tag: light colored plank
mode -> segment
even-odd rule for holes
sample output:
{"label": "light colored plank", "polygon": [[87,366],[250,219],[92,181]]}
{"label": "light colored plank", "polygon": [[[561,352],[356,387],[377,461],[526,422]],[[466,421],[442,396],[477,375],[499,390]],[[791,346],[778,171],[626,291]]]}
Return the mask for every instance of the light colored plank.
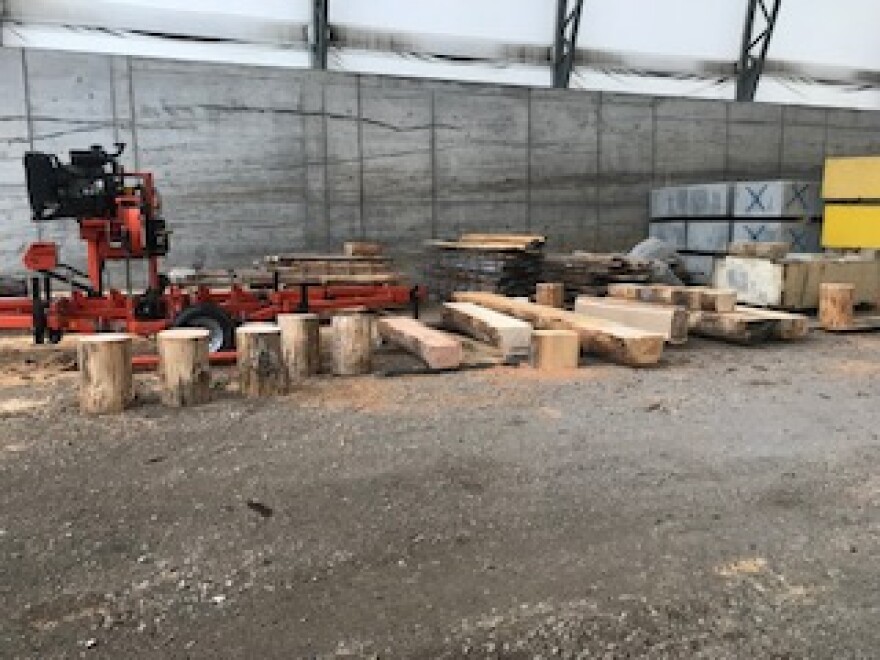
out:
{"label": "light colored plank", "polygon": [[455,369],[461,365],[463,354],[462,346],[460,341],[448,334],[428,327],[419,320],[407,317],[385,317],[378,320],[377,325],[378,332],[383,339],[400,347],[414,354],[420,358],[432,369]]}
{"label": "light colored plank", "polygon": [[513,317],[472,303],[462,302],[444,302],[443,316],[444,324],[452,329],[499,348],[505,358],[522,358],[528,356],[531,336],[533,330],[531,324]]}
{"label": "light colored plank", "polygon": [[800,339],[807,336],[810,330],[809,319],[804,315],[774,310],[762,309],[738,305],[734,311],[749,315],[754,318],[758,318],[775,322],[774,338],[782,340],[789,340]]}
{"label": "light colored plank", "polygon": [[646,366],[656,364],[662,356],[664,339],[661,334],[648,332],[608,320],[589,317],[585,315],[526,302],[521,302],[496,294],[477,292],[454,292],[453,299],[460,302],[471,302],[530,322],[538,329],[565,329],[577,332],[582,350],[601,355],[621,364],[632,366]]}
{"label": "light colored plank", "polygon": [[684,344],[687,340],[688,318],[686,309],[681,306],[663,305],[613,298],[598,298],[586,296],[577,296],[573,311],[591,316],[621,323],[647,331],[662,334],[667,342],[674,344]]}

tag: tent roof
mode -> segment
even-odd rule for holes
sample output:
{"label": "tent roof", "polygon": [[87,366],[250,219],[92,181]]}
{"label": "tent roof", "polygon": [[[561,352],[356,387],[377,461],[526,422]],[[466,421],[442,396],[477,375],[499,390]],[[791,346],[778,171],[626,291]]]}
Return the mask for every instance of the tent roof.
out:
{"label": "tent roof", "polygon": [[[549,63],[557,0],[329,0],[329,18],[335,40],[328,57],[330,69],[523,85],[550,86],[551,75]],[[194,0],[9,0],[2,36],[3,45],[292,67],[309,66],[308,39],[312,7],[311,0],[252,0],[247,3]],[[570,86],[592,89],[733,99],[733,64],[737,59],[747,0],[586,0],[577,44],[578,54]],[[874,0],[803,0],[782,3],[757,100],[880,109],[880,43],[874,33],[880,21],[880,4]]]}

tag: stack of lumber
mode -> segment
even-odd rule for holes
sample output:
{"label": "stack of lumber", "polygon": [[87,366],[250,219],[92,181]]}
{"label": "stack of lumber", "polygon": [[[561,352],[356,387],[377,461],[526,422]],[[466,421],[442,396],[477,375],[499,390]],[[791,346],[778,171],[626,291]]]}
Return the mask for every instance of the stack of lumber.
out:
{"label": "stack of lumber", "polygon": [[266,256],[250,268],[218,269],[199,269],[186,276],[181,283],[187,285],[221,286],[242,285],[253,287],[273,287],[276,279],[281,286],[295,286],[301,284],[341,285],[348,284],[391,284],[400,282],[404,277],[394,270],[390,259],[380,256],[357,256],[292,253]]}
{"label": "stack of lumber", "polygon": [[546,281],[564,283],[567,302],[580,294],[603,295],[609,283],[626,282],[646,283],[650,281],[653,266],[650,261],[638,259],[619,254],[601,254],[582,252],[576,252],[572,254],[554,254],[546,255],[543,262],[542,279]]}
{"label": "stack of lumber", "polygon": [[647,366],[656,364],[662,356],[664,338],[661,334],[646,331],[616,322],[584,315],[578,313],[509,298],[502,295],[480,292],[459,292],[452,294],[455,302],[469,302],[531,323],[537,330],[570,330],[577,333],[582,351],[597,354],[620,364],[631,366]]}
{"label": "stack of lumber", "polygon": [[685,307],[688,311],[689,332],[693,334],[748,345],[774,340],[791,340],[805,337],[809,331],[808,318],[802,315],[754,308],[737,304],[736,293],[729,290],[706,287],[686,287],[682,286],[617,284],[608,287],[609,296],[626,300],[663,305],[676,305]]}
{"label": "stack of lumber", "polygon": [[464,234],[456,241],[438,240],[428,242],[429,255],[426,272],[429,289],[441,299],[448,299],[452,292],[466,290],[484,291],[516,296],[530,295],[540,277],[545,237],[534,235],[504,234]]}

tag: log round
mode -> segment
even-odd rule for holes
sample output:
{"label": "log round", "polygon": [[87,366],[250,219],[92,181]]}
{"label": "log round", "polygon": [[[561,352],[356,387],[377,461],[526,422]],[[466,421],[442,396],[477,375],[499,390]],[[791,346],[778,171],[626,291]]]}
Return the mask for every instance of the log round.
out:
{"label": "log round", "polygon": [[249,397],[262,397],[286,393],[288,381],[287,369],[283,359],[280,327],[265,322],[241,325],[236,331],[237,352],[240,390],[243,395]]}
{"label": "log round", "polygon": [[333,339],[333,372],[337,375],[359,375],[369,373],[372,367],[372,318],[369,314],[358,312],[336,314],[332,319]]}
{"label": "log round", "polygon": [[174,407],[183,407],[201,404],[209,401],[211,397],[211,379],[209,361],[209,330],[202,328],[181,328],[169,329],[159,332],[157,336],[159,359],[160,400],[166,405]]}
{"label": "log round", "polygon": [[304,313],[295,314],[278,314],[277,323],[281,330],[282,351],[289,378],[294,379],[304,378],[317,374],[320,368],[320,327],[319,318],[316,314]]}
{"label": "log round", "polygon": [[853,324],[855,297],[855,285],[846,283],[821,283],[819,294],[819,316],[820,324],[824,329],[837,330],[851,328]]}
{"label": "log round", "polygon": [[78,347],[78,363],[80,375],[79,394],[79,404],[82,412],[93,414],[120,413],[131,404],[134,398],[132,371],[132,337],[125,334],[99,334],[80,337]]}
{"label": "log round", "polygon": [[560,309],[564,307],[564,298],[565,292],[563,283],[536,283],[535,300],[536,304],[548,306]]}

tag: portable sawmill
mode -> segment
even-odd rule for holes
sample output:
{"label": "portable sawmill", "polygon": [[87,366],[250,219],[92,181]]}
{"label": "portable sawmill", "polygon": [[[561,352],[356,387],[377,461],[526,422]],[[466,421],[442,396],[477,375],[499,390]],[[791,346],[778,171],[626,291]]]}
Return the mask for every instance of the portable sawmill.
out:
{"label": "portable sawmill", "polygon": [[[160,271],[160,259],[169,253],[170,234],[162,213],[161,199],[150,172],[126,172],[119,160],[125,145],[119,142],[111,153],[99,146],[69,152],[69,163],[63,163],[54,155],[30,151],[24,157],[27,188],[34,221],[75,220],[86,247],[86,271],[61,262],[57,243],[42,240],[28,245],[22,263],[30,273],[30,297],[0,298],[0,329],[32,329],[36,343],[58,342],[65,332],[88,333],[110,331],[150,335],[168,327],[185,326],[206,327],[210,332],[211,351],[232,350],[236,325],[246,321],[272,321],[279,312],[319,312],[351,307],[380,308],[415,306],[427,295],[423,288],[391,284],[330,284],[304,279],[292,285],[277,278],[270,287],[254,288],[233,284],[222,289],[172,284]],[[125,291],[105,287],[105,269],[109,262],[124,262],[126,283]],[[132,266],[146,262],[146,288],[135,292],[132,287]],[[53,293],[53,283],[62,282],[71,290],[63,294]]]}

